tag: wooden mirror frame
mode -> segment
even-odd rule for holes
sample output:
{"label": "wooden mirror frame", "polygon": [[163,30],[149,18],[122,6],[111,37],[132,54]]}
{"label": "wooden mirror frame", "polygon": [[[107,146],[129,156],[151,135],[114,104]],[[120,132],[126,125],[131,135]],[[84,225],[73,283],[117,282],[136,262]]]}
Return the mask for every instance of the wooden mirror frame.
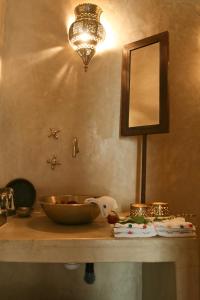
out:
{"label": "wooden mirror frame", "polygon": [[[124,136],[140,135],[149,134],[162,133],[169,132],[169,115],[168,92],[168,63],[169,41],[169,36],[168,32],[163,32],[156,35],[151,36],[141,40],[125,45],[123,49],[122,62],[121,88],[121,135]],[[133,127],[129,127],[129,119],[130,97],[130,84],[131,76],[130,72],[131,60],[131,51],[154,44],[155,43],[159,43],[160,45],[159,74],[159,123],[154,125],[137,126]]]}

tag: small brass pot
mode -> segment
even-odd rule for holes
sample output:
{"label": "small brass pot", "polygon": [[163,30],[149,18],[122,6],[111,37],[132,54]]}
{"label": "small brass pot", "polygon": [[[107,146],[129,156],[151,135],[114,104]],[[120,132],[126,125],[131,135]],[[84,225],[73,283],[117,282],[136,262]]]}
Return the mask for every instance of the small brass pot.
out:
{"label": "small brass pot", "polygon": [[130,206],[130,216],[146,216],[144,217],[148,216],[148,207],[149,209],[148,205],[144,204],[140,204],[132,203]]}
{"label": "small brass pot", "polygon": [[153,202],[151,205],[151,216],[154,217],[168,217],[169,215],[169,208],[168,203],[162,202]]}

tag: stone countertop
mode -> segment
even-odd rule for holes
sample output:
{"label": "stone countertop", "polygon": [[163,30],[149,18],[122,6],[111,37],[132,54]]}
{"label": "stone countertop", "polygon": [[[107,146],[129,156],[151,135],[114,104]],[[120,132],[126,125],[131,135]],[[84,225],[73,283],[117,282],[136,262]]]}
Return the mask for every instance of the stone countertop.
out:
{"label": "stone countertop", "polygon": [[147,238],[117,239],[112,236],[111,226],[104,220],[100,218],[91,224],[78,226],[67,226],[54,223],[44,215],[40,213],[35,213],[29,218],[8,217],[8,222],[0,228],[0,261],[9,262],[89,262],[121,262],[125,261],[144,262],[156,262],[184,260],[185,256],[191,255],[198,260],[199,238],[163,238],[159,237]]}
{"label": "stone countertop", "polygon": [[[176,280],[177,300],[199,299],[199,269],[200,265],[199,258],[199,238],[165,238],[161,237],[145,238],[119,239],[112,237],[111,226],[104,220],[98,219],[90,225],[74,226],[67,226],[55,224],[44,215],[35,212],[32,217],[22,219],[15,217],[8,217],[8,223],[0,227],[0,262],[7,262],[52,263],[60,263],[113,262],[175,262],[176,268]],[[192,281],[187,279],[192,277]]]}
{"label": "stone countertop", "polygon": [[0,228],[0,242],[3,240],[11,240],[26,241],[35,240],[33,241],[42,240],[77,240],[88,239],[86,240],[112,239],[111,228],[109,224],[103,219],[99,218],[94,222],[90,224],[69,226],[70,225],[61,225],[57,224],[52,221],[44,214],[39,212],[34,212],[31,217],[25,218],[20,218],[16,216],[8,217],[8,222],[1,227]]}

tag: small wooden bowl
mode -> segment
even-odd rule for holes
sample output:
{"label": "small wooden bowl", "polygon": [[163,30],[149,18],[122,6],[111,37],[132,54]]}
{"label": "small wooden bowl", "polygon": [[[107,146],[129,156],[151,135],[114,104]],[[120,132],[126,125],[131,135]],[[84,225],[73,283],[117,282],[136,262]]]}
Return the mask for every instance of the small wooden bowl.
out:
{"label": "small wooden bowl", "polygon": [[22,218],[25,217],[29,217],[31,214],[32,208],[30,207],[18,207],[16,211],[17,216]]}

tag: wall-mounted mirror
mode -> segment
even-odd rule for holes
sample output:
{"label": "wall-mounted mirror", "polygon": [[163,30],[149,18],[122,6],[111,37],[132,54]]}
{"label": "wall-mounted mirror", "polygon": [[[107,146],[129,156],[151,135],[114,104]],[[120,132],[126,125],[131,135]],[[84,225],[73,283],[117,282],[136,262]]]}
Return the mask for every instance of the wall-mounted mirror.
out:
{"label": "wall-mounted mirror", "polygon": [[138,135],[169,132],[169,113],[167,91],[168,55],[168,32],[164,32],[126,45],[125,45],[123,50],[122,65],[122,79],[121,102],[121,134],[124,136]]}

